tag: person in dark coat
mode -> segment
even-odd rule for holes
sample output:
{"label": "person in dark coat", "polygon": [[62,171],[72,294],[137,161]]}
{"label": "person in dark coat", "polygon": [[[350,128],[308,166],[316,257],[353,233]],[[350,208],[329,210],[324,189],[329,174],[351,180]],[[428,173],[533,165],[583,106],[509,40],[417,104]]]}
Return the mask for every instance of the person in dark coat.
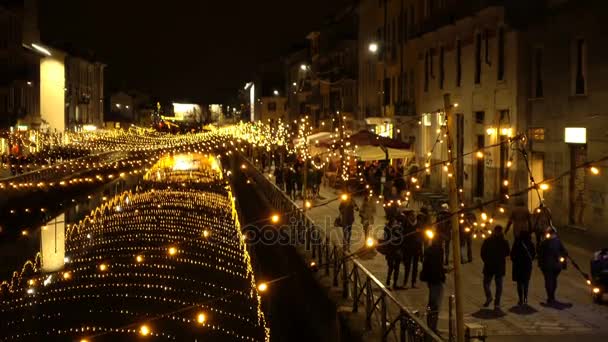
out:
{"label": "person in dark coat", "polygon": [[291,168],[286,168],[285,173],[285,175],[286,191],[291,200],[295,200],[295,194],[296,178],[294,170]]}
{"label": "person in dark coat", "polygon": [[[469,211],[464,214],[464,217],[459,221],[463,222],[459,224],[460,241],[461,251],[461,264],[470,263],[473,261],[472,250],[472,232],[476,218],[475,214],[471,211]],[[466,259],[469,261],[465,261],[465,255],[464,250],[466,247]]]}
{"label": "person in dark coat", "polygon": [[395,221],[388,221],[384,228],[384,237],[382,251],[385,255],[388,269],[387,274],[386,286],[390,289],[391,285],[391,276],[393,279],[393,286],[397,289],[397,283],[402,256],[401,255],[402,233],[400,225]]}
{"label": "person in dark coat", "polygon": [[422,248],[418,232],[418,226],[417,217],[415,211],[411,210],[405,212],[405,216],[402,221],[403,235],[402,252],[404,268],[404,276],[403,287],[407,289],[407,286],[410,270],[412,271],[411,286],[412,288],[416,288],[416,283],[418,272],[418,264]]}
{"label": "person in dark coat", "polygon": [[515,239],[511,252],[510,257],[512,261],[512,280],[517,283],[518,299],[518,305],[522,305],[527,304],[528,298],[528,289],[532,271],[532,265],[536,254],[534,245],[532,242],[530,233],[526,231],[521,231],[519,237]]}
{"label": "person in dark coat", "polygon": [[503,286],[503,279],[506,272],[506,258],[510,256],[509,244],[507,240],[505,239],[502,226],[497,225],[494,230],[491,236],[483,242],[481,249],[481,258],[484,263],[483,274],[483,285],[486,297],[486,301],[483,307],[488,307],[492,301],[492,295],[490,286],[493,278],[495,282],[496,290],[494,301],[495,309],[499,309]]}
{"label": "person in dark coat", "polygon": [[427,283],[429,289],[428,306],[427,325],[435,332],[437,332],[437,326],[440,308],[443,296],[444,286],[447,272],[443,265],[443,243],[441,239],[434,239],[432,242],[430,247],[426,248],[424,255],[423,267],[420,276],[420,280]]}
{"label": "person in dark coat", "polygon": [[274,174],[276,184],[278,188],[282,191],[284,191],[284,185],[283,170],[279,167],[275,167]]}
{"label": "person in dark coat", "polygon": [[341,203],[339,207],[340,219],[340,223],[343,229],[343,238],[344,240],[343,245],[346,250],[350,250],[350,243],[352,232],[352,228],[355,218],[354,211],[359,209],[354,201],[353,201],[351,195],[345,194]]}
{"label": "person in dark coat", "polygon": [[547,229],[545,238],[541,243],[538,249],[538,260],[539,266],[543,273],[545,282],[545,287],[547,295],[547,304],[553,304],[556,302],[555,295],[557,287],[557,279],[565,264],[565,259],[568,255],[555,230],[551,228]]}
{"label": "person in dark coat", "polygon": [[551,213],[548,207],[541,203],[539,207],[535,209],[532,216],[533,226],[533,231],[535,235],[536,241],[536,246],[539,247],[542,240],[544,238],[545,232],[548,228],[553,227],[553,225],[551,217]]}
{"label": "person in dark coat", "polygon": [[438,212],[436,220],[437,222],[437,228],[439,235],[437,239],[441,240],[444,245],[443,247],[445,255],[443,261],[444,259],[444,265],[448,266],[449,260],[450,249],[451,239],[451,214],[449,210],[449,204],[445,203],[441,205],[441,210]]}

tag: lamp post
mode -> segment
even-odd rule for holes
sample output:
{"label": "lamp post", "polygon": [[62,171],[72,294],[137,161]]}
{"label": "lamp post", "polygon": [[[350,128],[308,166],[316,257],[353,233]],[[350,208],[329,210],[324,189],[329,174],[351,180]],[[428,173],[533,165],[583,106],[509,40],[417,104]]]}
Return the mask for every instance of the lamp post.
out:
{"label": "lamp post", "polygon": [[[462,296],[461,261],[460,239],[459,226],[459,219],[457,213],[459,208],[458,199],[457,185],[456,185],[458,174],[455,169],[453,162],[450,162],[449,171],[452,176],[448,175],[449,197],[449,206],[451,213],[451,228],[454,271],[454,286],[456,306],[456,342],[464,342],[465,338]],[[444,103],[447,120],[447,126],[449,134],[447,140],[448,160],[452,161],[454,152],[454,132],[456,132],[456,123],[454,111],[455,105],[451,103],[450,94],[444,94]]]}

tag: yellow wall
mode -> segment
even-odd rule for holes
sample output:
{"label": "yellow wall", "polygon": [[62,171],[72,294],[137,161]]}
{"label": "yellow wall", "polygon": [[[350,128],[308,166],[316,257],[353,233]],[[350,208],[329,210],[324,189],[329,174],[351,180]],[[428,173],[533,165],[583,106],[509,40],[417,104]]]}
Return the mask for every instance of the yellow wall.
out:
{"label": "yellow wall", "polygon": [[47,123],[52,131],[64,132],[65,128],[65,78],[64,55],[55,56],[56,52],[53,56],[45,57],[41,59],[40,66],[40,108],[41,118]]}

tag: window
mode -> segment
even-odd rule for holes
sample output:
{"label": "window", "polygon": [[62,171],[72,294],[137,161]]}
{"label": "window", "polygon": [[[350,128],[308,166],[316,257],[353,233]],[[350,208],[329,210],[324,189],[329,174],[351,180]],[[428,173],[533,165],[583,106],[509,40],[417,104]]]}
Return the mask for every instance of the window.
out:
{"label": "window", "polygon": [[530,128],[528,134],[528,135],[532,141],[544,141],[545,137],[545,132],[544,128]]}
{"label": "window", "polygon": [[538,47],[533,49],[532,64],[532,98],[541,98],[544,96],[543,87],[542,69],[543,69],[542,65],[543,61],[543,52],[542,48]]}
{"label": "window", "polygon": [[485,29],[484,31],[485,49],[485,62],[487,65],[491,65],[489,49],[489,30]]}
{"label": "window", "polygon": [[391,104],[396,102],[396,96],[397,92],[396,85],[397,82],[395,77],[392,77],[391,80],[391,97],[392,101]]}
{"label": "window", "polygon": [[430,74],[431,78],[435,79],[434,68],[434,64],[433,57],[435,52],[434,48],[431,48],[429,52],[429,56]]}
{"label": "window", "polygon": [[476,33],[475,38],[475,74],[474,76],[475,84],[480,84],[481,82],[481,62],[482,64],[481,57],[481,33]]}
{"label": "window", "polygon": [[498,29],[498,62],[497,79],[500,81],[504,80],[505,66],[505,32],[503,27],[502,27]]}
{"label": "window", "polygon": [[391,79],[389,78],[385,78],[384,81],[384,100],[383,105],[387,105],[390,104],[391,96]]}
{"label": "window", "polygon": [[425,70],[424,79],[424,91],[427,92],[428,92],[429,74],[429,52],[427,51],[425,55],[425,59],[424,66]]}
{"label": "window", "polygon": [[402,79],[402,88],[403,98],[405,101],[408,97],[408,76],[407,72],[404,72]]}
{"label": "window", "polygon": [[439,64],[439,88],[442,89],[444,88],[445,68],[444,67],[444,47],[442,46],[440,47]]}
{"label": "window", "polygon": [[402,22],[403,36],[403,42],[405,42],[408,40],[409,36],[408,28],[409,30],[408,21],[408,15],[409,15],[407,10],[406,9],[402,16],[403,24]]}
{"label": "window", "polygon": [[575,41],[574,52],[574,89],[574,95],[582,95],[586,94],[586,58],[587,54],[586,47],[586,43],[584,39],[580,38]]}
{"label": "window", "polygon": [[482,111],[479,111],[475,112],[475,120],[476,124],[484,124],[485,120],[485,113]]}
{"label": "window", "polygon": [[436,117],[438,126],[441,127],[445,125],[446,123],[446,118],[444,113],[440,112],[438,112],[437,114],[436,112]]}
{"label": "window", "polygon": [[456,86],[459,87],[461,86],[462,72],[462,49],[461,40],[457,40],[456,43]]}
{"label": "window", "polygon": [[426,113],[428,114],[423,114],[423,124],[425,127],[429,127],[432,126],[431,115],[430,113]]}
{"label": "window", "polygon": [[276,106],[276,102],[270,101],[267,105],[268,111],[273,112],[275,112],[277,107]]}

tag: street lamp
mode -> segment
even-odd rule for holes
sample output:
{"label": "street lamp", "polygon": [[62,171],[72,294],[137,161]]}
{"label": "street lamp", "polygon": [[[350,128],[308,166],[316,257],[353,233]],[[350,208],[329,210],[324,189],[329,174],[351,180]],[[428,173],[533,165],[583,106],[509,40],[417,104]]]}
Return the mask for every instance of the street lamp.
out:
{"label": "street lamp", "polygon": [[300,68],[302,71],[306,71],[308,68],[309,67],[305,64],[301,64]]}
{"label": "street lamp", "polygon": [[374,53],[374,54],[378,52],[379,47],[377,43],[373,42],[369,44],[368,48],[369,52]]}

